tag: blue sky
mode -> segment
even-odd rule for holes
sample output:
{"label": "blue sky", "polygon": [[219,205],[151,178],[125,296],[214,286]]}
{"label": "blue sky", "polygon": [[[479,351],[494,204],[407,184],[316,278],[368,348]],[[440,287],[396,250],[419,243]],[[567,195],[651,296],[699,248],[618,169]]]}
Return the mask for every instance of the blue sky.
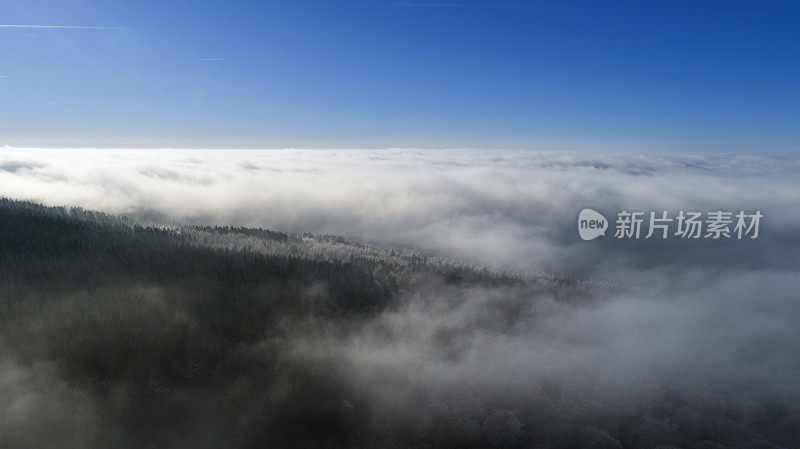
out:
{"label": "blue sky", "polygon": [[0,1],[0,96],[0,144],[53,146],[326,147],[470,147],[667,150],[800,150],[800,3],[795,1],[709,2],[552,2],[432,0],[349,2],[319,1],[26,1]]}

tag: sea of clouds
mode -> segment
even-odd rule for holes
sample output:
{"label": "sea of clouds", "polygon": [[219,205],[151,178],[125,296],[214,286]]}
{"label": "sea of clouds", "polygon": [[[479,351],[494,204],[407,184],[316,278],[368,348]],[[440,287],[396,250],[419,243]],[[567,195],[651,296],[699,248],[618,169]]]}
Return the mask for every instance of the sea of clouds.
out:
{"label": "sea of clouds", "polygon": [[[374,392],[377,400],[396,405],[404,393],[419,387],[432,394],[479,389],[489,396],[525,397],[537,383],[553,382],[580,395],[586,403],[600,402],[612,408],[626,397],[648,395],[666,386],[691,393],[736,391],[763,397],[800,398],[800,174],[800,156],[788,154],[700,154],[551,152],[476,150],[126,150],[6,148],[0,151],[0,195],[52,205],[67,205],[170,222],[256,226],[290,232],[330,233],[371,241],[415,246],[426,251],[503,270],[563,275],[578,279],[623,285],[625,291],[583,305],[563,304],[553,298],[534,301],[515,290],[435,288],[413,292],[401,308],[384,313],[343,339],[324,335],[297,338],[297,357],[330,359],[352,375],[355,384]],[[760,211],[763,215],[758,239],[684,240],[679,238],[627,240],[613,238],[613,221],[621,211],[654,211]],[[589,206],[613,220],[608,236],[588,242],[577,237],[577,213]]]}
{"label": "sea of clouds", "polygon": [[[327,233],[414,246],[464,260],[516,271],[548,272],[581,276],[633,264],[648,267],[683,264],[763,266],[793,265],[796,259],[791,251],[800,231],[800,158],[794,155],[589,153],[481,150],[157,150],[46,149],[8,148],[0,150],[0,194],[55,205],[74,205],[107,212],[183,222],[254,226],[290,232]],[[627,242],[608,238],[588,243],[579,240],[576,229],[577,215],[586,206],[602,212],[613,222],[618,211],[669,211],[672,216],[680,210],[763,211],[761,238],[753,242],[682,242],[673,237],[664,242]]]}

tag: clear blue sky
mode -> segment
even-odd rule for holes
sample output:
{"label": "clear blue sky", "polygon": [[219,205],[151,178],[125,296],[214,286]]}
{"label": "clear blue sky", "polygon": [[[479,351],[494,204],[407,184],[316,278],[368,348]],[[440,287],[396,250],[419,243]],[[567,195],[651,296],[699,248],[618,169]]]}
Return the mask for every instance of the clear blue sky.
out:
{"label": "clear blue sky", "polygon": [[[278,146],[461,146],[555,148],[713,149],[800,149],[800,2],[773,2],[521,1],[401,0],[350,2],[322,1],[18,1],[0,1],[0,121],[0,145],[273,147]],[[5,25],[33,25],[45,27],[10,27]]]}

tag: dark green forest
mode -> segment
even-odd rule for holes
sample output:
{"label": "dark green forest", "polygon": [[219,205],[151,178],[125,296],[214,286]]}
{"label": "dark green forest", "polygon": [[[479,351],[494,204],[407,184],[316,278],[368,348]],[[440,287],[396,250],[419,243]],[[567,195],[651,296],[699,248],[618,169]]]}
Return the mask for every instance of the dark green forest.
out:
{"label": "dark green forest", "polygon": [[[352,342],[366,327],[388,342],[398,336],[380,332],[380,319],[417,301],[440,301],[445,311],[476,292],[510,299],[489,301],[492,318],[471,327],[435,334],[440,350],[427,359],[451,362],[464,355],[459,342],[477,332],[504,333],[534,319],[527,306],[544,298],[577,307],[600,299],[606,290],[557,277],[524,277],[441,260],[400,249],[377,249],[329,236],[303,236],[250,228],[139,225],[136,221],[74,208],[58,208],[5,199],[0,204],[0,448],[408,448],[688,448],[695,449],[800,447],[800,412],[797,404],[780,396],[731,385],[656,388],[646,393],[622,396],[572,388],[555,378],[531,380],[528,391],[485,390],[482,385],[448,384],[430,390],[414,381],[414,372],[366,371],[338,360],[332,342]],[[324,354],[316,357],[298,356],[298,350],[309,346]]]}

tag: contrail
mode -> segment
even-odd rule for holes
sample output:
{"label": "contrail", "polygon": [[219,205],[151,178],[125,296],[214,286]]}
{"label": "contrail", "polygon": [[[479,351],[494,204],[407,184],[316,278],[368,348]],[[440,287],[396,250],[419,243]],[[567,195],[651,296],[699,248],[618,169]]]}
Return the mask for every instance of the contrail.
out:
{"label": "contrail", "polygon": [[43,25],[21,24],[0,24],[0,28],[13,29],[77,29],[100,30],[121,30],[132,29],[127,27],[118,27],[96,26],[85,26],[63,25]]}

